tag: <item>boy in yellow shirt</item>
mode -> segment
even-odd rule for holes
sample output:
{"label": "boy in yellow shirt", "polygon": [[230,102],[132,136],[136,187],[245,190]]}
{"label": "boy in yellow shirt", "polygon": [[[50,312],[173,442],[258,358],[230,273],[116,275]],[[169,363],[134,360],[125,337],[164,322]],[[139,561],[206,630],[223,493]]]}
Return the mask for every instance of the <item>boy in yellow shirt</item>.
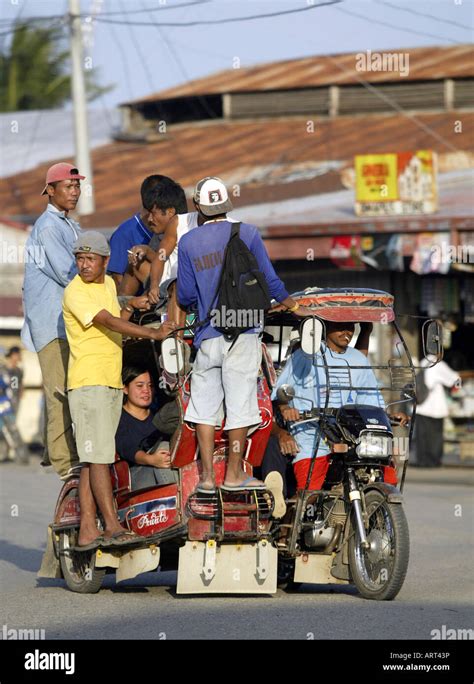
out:
{"label": "boy in yellow shirt", "polygon": [[[63,301],[63,313],[70,352],[67,387],[69,405],[74,425],[77,449],[82,465],[79,487],[81,518],[78,546],[83,550],[91,550],[100,546],[120,546],[135,541],[135,534],[124,530],[119,523],[114,506],[109,466],[115,460],[115,436],[122,409],[122,335],[160,340],[166,337],[176,326],[171,322],[166,322],[158,329],[147,328],[128,322],[134,308],[150,308],[146,296],[132,298],[124,309],[120,310],[114,280],[105,274],[111,251],[106,239],[100,232],[88,231],[77,239],[73,247],[78,273],[66,288]],[[101,534],[96,526],[96,503],[102,513],[105,529]]]}

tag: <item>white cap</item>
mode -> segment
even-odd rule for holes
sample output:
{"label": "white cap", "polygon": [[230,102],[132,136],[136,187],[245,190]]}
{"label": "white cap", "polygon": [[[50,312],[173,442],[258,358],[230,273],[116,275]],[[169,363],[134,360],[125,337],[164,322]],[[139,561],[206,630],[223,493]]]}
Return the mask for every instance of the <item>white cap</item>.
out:
{"label": "white cap", "polygon": [[233,205],[229,199],[227,190],[223,182],[218,177],[205,177],[196,184],[193,196],[195,201],[199,206],[201,213],[207,216],[213,216],[226,213],[233,209]]}

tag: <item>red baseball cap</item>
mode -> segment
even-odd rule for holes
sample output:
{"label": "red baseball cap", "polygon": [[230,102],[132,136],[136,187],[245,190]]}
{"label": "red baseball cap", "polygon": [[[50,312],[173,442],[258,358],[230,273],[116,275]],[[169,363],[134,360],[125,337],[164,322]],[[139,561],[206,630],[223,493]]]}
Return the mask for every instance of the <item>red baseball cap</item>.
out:
{"label": "red baseball cap", "polygon": [[71,164],[64,162],[53,164],[48,170],[46,176],[46,185],[41,195],[47,194],[47,185],[51,183],[71,179],[77,179],[82,180],[86,176],[80,175],[77,168]]}

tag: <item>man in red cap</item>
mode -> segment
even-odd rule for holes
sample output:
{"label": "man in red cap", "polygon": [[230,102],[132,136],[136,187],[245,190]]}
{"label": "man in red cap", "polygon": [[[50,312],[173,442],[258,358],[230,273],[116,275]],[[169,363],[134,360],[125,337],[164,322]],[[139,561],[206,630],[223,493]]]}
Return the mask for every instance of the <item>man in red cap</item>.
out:
{"label": "man in red cap", "polygon": [[72,432],[72,423],[65,391],[69,352],[62,312],[62,301],[65,288],[77,273],[73,251],[73,244],[82,233],[78,223],[69,217],[69,212],[75,209],[81,193],[80,182],[84,178],[72,164],[61,162],[49,167],[46,176],[46,184],[42,194],[48,197],[47,208],[36,221],[25,247],[25,269],[23,291],[23,300],[25,320],[22,332],[22,340],[26,347],[38,353],[43,380],[46,410],[46,431],[44,465],[51,464],[62,479],[66,478],[71,469],[79,462]]}

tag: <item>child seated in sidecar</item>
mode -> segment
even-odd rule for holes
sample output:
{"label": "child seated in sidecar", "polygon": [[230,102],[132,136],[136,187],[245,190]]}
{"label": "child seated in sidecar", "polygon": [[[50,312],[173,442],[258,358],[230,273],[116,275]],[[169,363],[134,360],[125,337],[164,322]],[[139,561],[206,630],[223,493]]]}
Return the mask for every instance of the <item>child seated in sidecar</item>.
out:
{"label": "child seated in sidecar", "polygon": [[[323,348],[329,368],[330,392],[328,407],[337,408],[350,403],[366,404],[385,408],[375,375],[365,354],[349,345],[354,334],[355,324],[351,322],[339,322],[325,321],[326,331],[326,340]],[[312,422],[294,426],[290,433],[274,423],[272,433],[277,437],[281,451],[284,455],[293,457],[293,468],[298,490],[305,487],[314,452],[317,446],[316,461],[314,465],[309,486],[311,490],[321,489],[329,467],[330,455],[329,445],[319,438],[319,430],[316,423]],[[276,401],[278,388],[285,383],[293,386],[297,395],[293,401],[293,407],[278,402],[278,406],[284,421],[296,421],[300,418],[299,410],[309,409],[309,401],[303,401],[296,397],[302,397],[313,402],[315,407],[325,407],[326,401],[327,381],[321,352],[316,355],[316,363],[298,347],[289,357],[273,391],[272,399]],[[392,485],[397,483],[395,470],[389,467],[384,467],[384,480]],[[404,426],[409,418],[403,413],[392,414]],[[363,389],[342,389],[350,385]],[[287,463],[284,468],[277,468],[283,476]],[[264,460],[263,470],[268,473],[268,469]]]}
{"label": "child seated in sidecar", "polygon": [[171,466],[168,437],[155,426],[155,417],[150,408],[153,400],[153,383],[149,372],[146,368],[138,366],[125,366],[122,375],[124,386],[124,403],[120,420],[116,435],[116,451],[122,460],[129,461],[132,490],[177,482],[177,475]]}

